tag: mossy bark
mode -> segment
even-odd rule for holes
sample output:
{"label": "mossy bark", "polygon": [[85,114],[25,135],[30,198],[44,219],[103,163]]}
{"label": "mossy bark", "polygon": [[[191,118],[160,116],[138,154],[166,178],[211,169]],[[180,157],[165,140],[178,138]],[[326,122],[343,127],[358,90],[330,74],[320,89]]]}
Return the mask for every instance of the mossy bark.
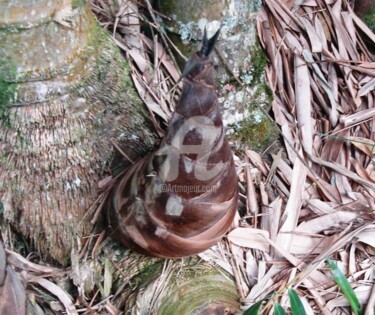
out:
{"label": "mossy bark", "polygon": [[0,196],[4,222],[9,222],[13,228],[32,241],[38,251],[45,257],[53,258],[64,264],[68,261],[73,244],[92,231],[91,218],[96,209],[94,202],[98,195],[98,182],[105,173],[114,154],[112,141],[116,142],[131,159],[135,160],[146,153],[153,145],[155,138],[144,107],[132,87],[128,67],[110,37],[97,24],[85,1],[65,1],[39,0],[28,3],[20,0],[10,0],[0,4]]}
{"label": "mossy bark", "polygon": [[127,314],[144,314],[173,315],[171,314],[188,315],[208,314],[227,315],[239,314],[240,302],[233,277],[219,267],[195,257],[185,259],[173,260],[150,258],[127,251],[122,256],[120,260],[114,263],[117,270],[113,278],[117,280],[112,289],[114,293],[120,285],[127,283],[123,288],[120,294],[113,302],[119,309]]}
{"label": "mossy bark", "polygon": [[[373,0],[355,0],[354,3],[354,10],[357,15],[364,21],[371,30],[375,33],[375,1]],[[375,53],[375,45],[373,41],[364,34],[362,34],[362,38],[369,49],[374,55]]]}
{"label": "mossy bark", "polygon": [[363,20],[370,28],[374,33],[375,31],[375,1],[371,0],[358,0],[355,2],[354,9],[355,11]]}

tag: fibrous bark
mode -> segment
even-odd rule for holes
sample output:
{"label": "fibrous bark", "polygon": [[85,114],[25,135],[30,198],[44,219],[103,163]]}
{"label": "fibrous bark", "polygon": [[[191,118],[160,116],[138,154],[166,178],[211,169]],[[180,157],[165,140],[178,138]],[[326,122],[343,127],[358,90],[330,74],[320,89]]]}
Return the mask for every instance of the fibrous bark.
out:
{"label": "fibrous bark", "polygon": [[98,183],[114,154],[112,141],[117,143],[130,159],[135,160],[151,148],[155,138],[147,119],[147,113],[131,86],[128,68],[108,35],[98,26],[85,2],[73,1],[56,2],[47,0],[40,0],[28,3],[21,1],[9,1],[0,5],[0,169],[0,199],[4,210],[3,217],[18,231],[32,240],[36,248],[43,256],[52,257],[62,262],[66,261],[74,242],[92,231],[91,220],[98,191]]}

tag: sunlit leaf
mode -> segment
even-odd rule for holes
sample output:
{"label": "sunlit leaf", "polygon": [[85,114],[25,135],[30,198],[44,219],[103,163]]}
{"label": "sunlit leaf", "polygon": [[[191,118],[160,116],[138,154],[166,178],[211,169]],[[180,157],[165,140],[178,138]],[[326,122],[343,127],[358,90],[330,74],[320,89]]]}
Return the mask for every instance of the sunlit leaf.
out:
{"label": "sunlit leaf", "polygon": [[346,277],[343,273],[331,259],[327,258],[327,262],[331,269],[333,276],[334,280],[345,296],[350,304],[353,312],[357,315],[361,315],[360,305],[359,301],[354,291]]}
{"label": "sunlit leaf", "polygon": [[244,315],[255,315],[259,314],[260,309],[262,305],[263,300],[257,302],[253,305],[247,310],[242,314]]}
{"label": "sunlit leaf", "polygon": [[274,315],[285,315],[287,314],[283,308],[282,308],[280,304],[275,304],[274,307]]}
{"label": "sunlit leaf", "polygon": [[292,314],[295,315],[306,315],[306,313],[303,305],[301,300],[294,289],[290,289],[288,292],[290,300]]}

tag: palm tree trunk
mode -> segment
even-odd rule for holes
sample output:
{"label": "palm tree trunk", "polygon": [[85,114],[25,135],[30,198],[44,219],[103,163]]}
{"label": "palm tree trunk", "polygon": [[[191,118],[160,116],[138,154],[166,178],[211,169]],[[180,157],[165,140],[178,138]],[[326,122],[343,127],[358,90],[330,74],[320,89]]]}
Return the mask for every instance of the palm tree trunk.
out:
{"label": "palm tree trunk", "polygon": [[41,0],[30,2],[19,0],[10,0],[0,4],[0,199],[4,222],[9,222],[14,229],[30,239],[42,256],[53,258],[62,263],[67,263],[74,242],[89,234],[92,229],[91,217],[96,210],[93,206],[98,194],[98,182],[106,171],[114,154],[112,141],[116,142],[132,161],[146,153],[153,145],[155,138],[144,107],[132,88],[128,67],[109,36],[97,24],[85,1],[59,1]]}

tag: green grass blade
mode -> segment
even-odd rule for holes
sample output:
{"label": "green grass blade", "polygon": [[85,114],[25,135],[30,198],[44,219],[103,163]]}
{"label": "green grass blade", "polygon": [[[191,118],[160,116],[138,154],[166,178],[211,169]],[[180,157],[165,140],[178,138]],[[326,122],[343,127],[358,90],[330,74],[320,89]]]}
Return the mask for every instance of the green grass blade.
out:
{"label": "green grass blade", "polygon": [[257,302],[253,305],[247,310],[242,314],[244,315],[256,315],[258,314],[260,309],[262,305],[263,300]]}
{"label": "green grass blade", "polygon": [[361,314],[360,305],[359,301],[354,291],[346,277],[333,261],[331,259],[327,258],[327,263],[330,267],[333,275],[333,277],[336,283],[341,290],[348,301],[351,307],[354,314],[359,315]]}
{"label": "green grass blade", "polygon": [[274,315],[287,315],[287,314],[283,308],[282,308],[280,304],[275,304],[274,307]]}
{"label": "green grass blade", "polygon": [[288,293],[289,295],[291,307],[292,314],[295,315],[306,315],[306,313],[303,305],[301,300],[294,289],[289,289]]}

